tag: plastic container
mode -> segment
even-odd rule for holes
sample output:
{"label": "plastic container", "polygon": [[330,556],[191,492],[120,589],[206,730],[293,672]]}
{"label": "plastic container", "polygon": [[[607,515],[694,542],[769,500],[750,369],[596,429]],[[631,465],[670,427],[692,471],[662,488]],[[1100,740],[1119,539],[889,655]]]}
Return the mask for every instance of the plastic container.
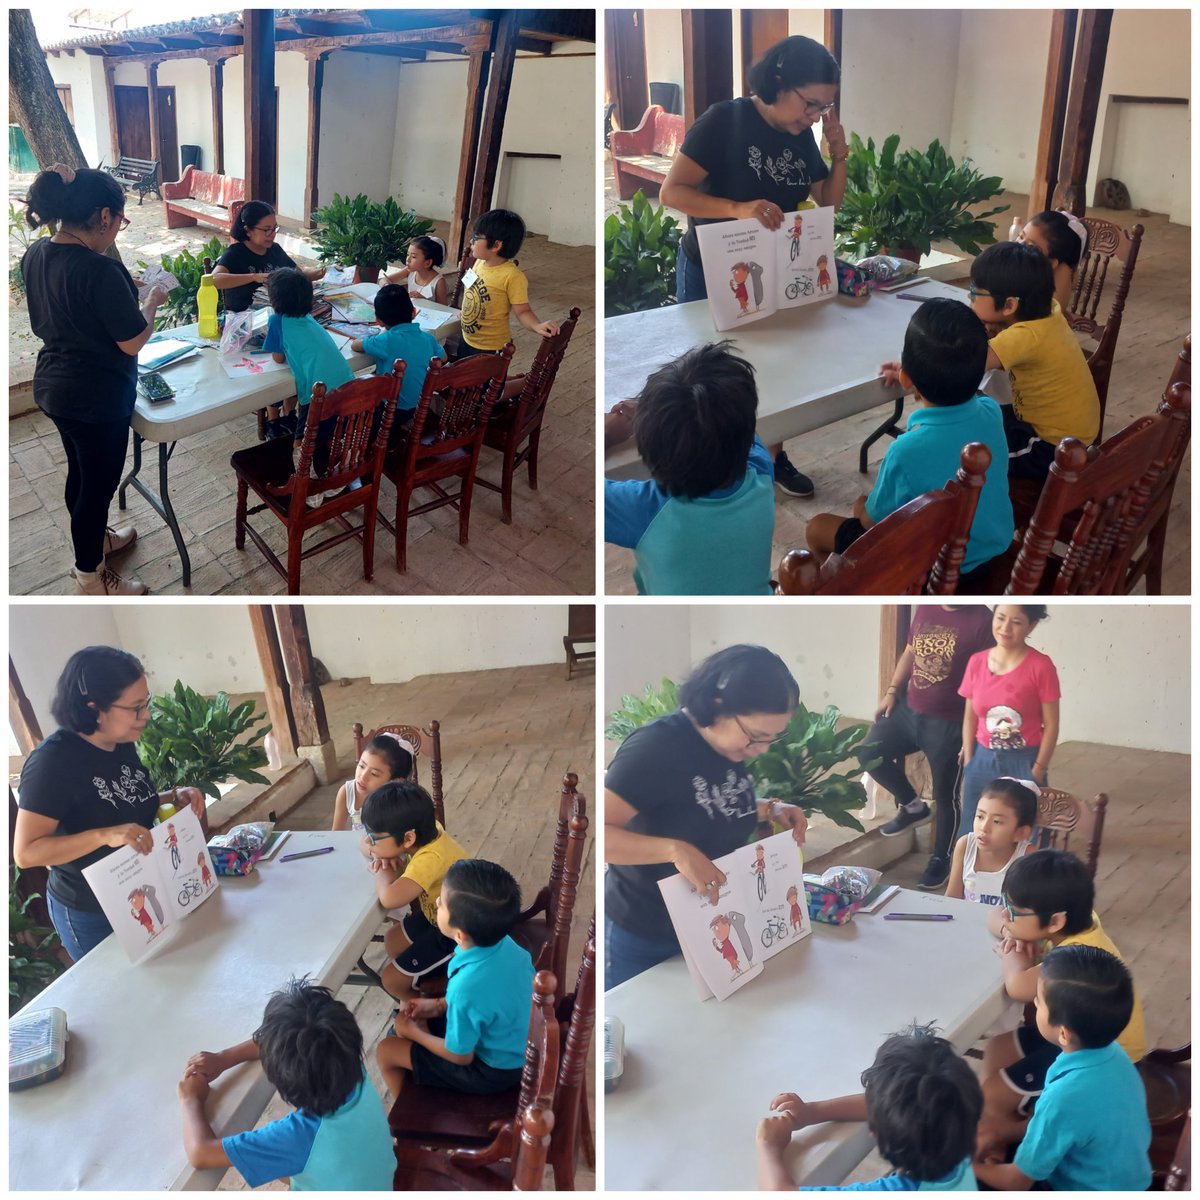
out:
{"label": "plastic container", "polygon": [[1020,241],[1024,225],[1019,216],[1014,216],[1010,229],[1008,240],[1012,242]]}
{"label": "plastic container", "polygon": [[156,816],[156,824],[166,821],[175,815],[178,811],[175,805],[169,802],[164,802],[159,806]]}
{"label": "plastic container", "polygon": [[619,1018],[613,1016],[604,1018],[604,1088],[606,1093],[614,1090],[619,1086],[624,1070],[624,1026]]}
{"label": "plastic container", "polygon": [[21,1090],[57,1079],[64,1070],[67,1036],[67,1019],[64,1011],[56,1006],[11,1017],[9,1027],[10,1057],[10,1091]]}
{"label": "plastic container", "polygon": [[201,280],[197,296],[199,335],[207,339],[216,339],[221,335],[217,317],[218,295],[211,274],[205,274]]}

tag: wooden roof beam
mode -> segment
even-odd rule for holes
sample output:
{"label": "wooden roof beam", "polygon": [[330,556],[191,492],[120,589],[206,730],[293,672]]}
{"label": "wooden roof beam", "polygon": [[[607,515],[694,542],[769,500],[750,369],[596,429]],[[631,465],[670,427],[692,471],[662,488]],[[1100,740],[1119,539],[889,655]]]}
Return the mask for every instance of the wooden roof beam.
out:
{"label": "wooden roof beam", "polygon": [[538,9],[521,11],[521,36],[543,36],[558,40],[578,40],[596,42],[595,11],[584,9]]}

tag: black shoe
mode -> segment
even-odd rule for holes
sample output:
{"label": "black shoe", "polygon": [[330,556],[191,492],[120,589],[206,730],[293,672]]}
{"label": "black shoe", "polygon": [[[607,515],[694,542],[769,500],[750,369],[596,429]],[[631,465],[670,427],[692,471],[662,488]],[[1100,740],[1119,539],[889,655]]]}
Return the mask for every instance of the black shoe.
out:
{"label": "black shoe", "polygon": [[804,499],[813,496],[815,489],[811,479],[797,470],[790,461],[785,452],[781,451],[776,456],[774,462],[774,480],[777,487],[786,494]]}
{"label": "black shoe", "polygon": [[936,890],[942,888],[946,883],[950,869],[950,864],[947,858],[937,855],[932,855],[929,860],[927,867],[917,884],[919,888],[926,890]]}
{"label": "black shoe", "polygon": [[931,816],[931,810],[929,806],[923,803],[921,809],[915,813],[902,806],[896,817],[881,827],[879,831],[885,837],[897,836],[906,830],[929,820]]}

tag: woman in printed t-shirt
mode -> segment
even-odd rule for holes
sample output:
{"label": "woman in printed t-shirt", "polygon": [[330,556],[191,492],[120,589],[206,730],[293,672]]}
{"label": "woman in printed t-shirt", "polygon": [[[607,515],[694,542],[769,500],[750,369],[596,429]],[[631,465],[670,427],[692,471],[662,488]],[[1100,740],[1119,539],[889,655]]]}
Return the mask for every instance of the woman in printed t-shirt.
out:
{"label": "woman in printed t-shirt", "polygon": [[678,953],[679,945],[657,883],[678,871],[715,904],[726,875],[711,861],[751,841],[759,820],[771,819],[790,829],[801,844],[807,824],[802,808],[756,799],[753,783],[742,765],[782,737],[799,700],[799,687],[781,658],[761,646],[736,645],[716,653],[697,666],[679,690],[680,710],[646,724],[628,737],[616,753],[605,779],[606,895],[606,988],[610,988]]}
{"label": "woman in printed t-shirt", "polygon": [[[233,242],[219,257],[212,272],[214,286],[223,293],[224,308],[232,313],[250,309],[257,286],[266,284],[269,272],[284,267],[301,269],[277,242],[278,220],[275,208],[264,201],[250,200],[240,209],[232,224],[231,235]],[[327,269],[323,266],[303,271],[310,280],[322,279]]]}
{"label": "woman in printed t-shirt", "polygon": [[[811,198],[818,205],[838,209],[846,188],[847,143],[842,125],[833,113],[841,74],[837,61],[818,41],[795,35],[773,45],[747,75],[752,95],[715,103],[690,127],[661,187],[660,202],[688,214],[688,230],[680,244],[677,262],[677,296],[681,303],[707,298],[696,226],[729,219],[757,219],[770,231],[781,228],[784,216]],[[813,483],[790,463],[781,445],[773,445],[776,484],[787,494],[805,497],[813,494]],[[831,166],[824,162],[811,128],[820,119],[831,158]]]}

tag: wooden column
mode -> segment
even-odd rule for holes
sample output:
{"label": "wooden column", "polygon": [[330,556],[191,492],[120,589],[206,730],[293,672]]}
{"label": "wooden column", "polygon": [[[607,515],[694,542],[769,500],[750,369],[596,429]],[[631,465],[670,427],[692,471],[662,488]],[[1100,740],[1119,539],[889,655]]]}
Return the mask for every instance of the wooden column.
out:
{"label": "wooden column", "polygon": [[468,222],[476,215],[469,211],[472,197],[484,106],[487,90],[491,54],[490,50],[472,52],[469,57],[467,83],[467,98],[454,203],[447,246],[447,264],[452,266],[461,261]]}
{"label": "wooden column", "polygon": [[1057,183],[1071,73],[1071,63],[1078,13],[1074,10],[1053,10],[1041,120],[1035,159],[1035,172],[1030,187],[1029,211],[1025,216],[1026,221],[1037,213],[1050,208]]}
{"label": "wooden column", "polygon": [[248,610],[263,676],[267,713],[282,754],[294,756],[298,744],[285,667],[272,611],[270,605],[249,605]]}
{"label": "wooden column", "polygon": [[840,65],[842,61],[843,9],[824,9],[823,43],[826,48]]}
{"label": "wooden column", "polygon": [[714,102],[733,98],[732,65],[732,15],[730,10],[683,10],[682,15],[684,74],[683,96],[685,128],[689,128]]}
{"label": "wooden column", "polygon": [[880,614],[880,640],[879,685],[878,694],[882,695],[889,686],[895,667],[907,644],[911,622],[911,609],[909,605],[883,605]]}
{"label": "wooden column", "polygon": [[1069,100],[1067,107],[1057,195],[1061,205],[1082,218],[1086,209],[1086,185],[1092,144],[1101,94],[1109,33],[1111,28],[1112,10],[1086,9],[1081,12]]}
{"label": "wooden column", "polygon": [[479,152],[472,191],[471,216],[492,208],[493,194],[499,164],[500,150],[522,13],[518,10],[504,10],[495,23],[495,33],[486,106],[484,111],[479,142]]}
{"label": "wooden column", "polygon": [[638,125],[649,103],[649,96],[644,31],[644,9],[607,9],[604,14],[605,32],[606,80],[615,108],[613,125],[618,129],[632,129]]}
{"label": "wooden column", "polygon": [[788,13],[786,9],[744,9],[740,11],[741,37],[742,96],[750,96],[748,78],[751,68],[762,59],[767,50],[788,36]]}
{"label": "wooden column", "polygon": [[111,165],[115,167],[120,160],[120,150],[119,131],[115,101],[114,82],[115,65],[105,61],[104,72],[107,104],[110,126],[111,154]]}
{"label": "wooden column", "polygon": [[290,683],[290,696],[296,731],[298,756],[310,762],[320,783],[330,783],[336,779],[337,762],[319,687],[316,681],[314,665],[304,608],[298,605],[276,605],[274,611],[284,661]]}
{"label": "wooden column", "polygon": [[254,199],[275,205],[277,198],[277,159],[278,135],[275,96],[275,63],[274,10],[267,8],[246,8],[243,15],[245,159],[245,194],[247,200]]}
{"label": "wooden column", "polygon": [[307,143],[307,179],[305,195],[304,222],[307,227],[313,227],[312,214],[319,205],[318,177],[319,165],[321,104],[324,70],[328,52],[307,54],[308,68],[308,120]]}
{"label": "wooden column", "polygon": [[28,755],[44,738],[36,715],[19,679],[14,663],[10,656],[9,661],[10,685],[10,726],[24,755]]}
{"label": "wooden column", "polygon": [[223,71],[225,60],[220,58],[214,58],[209,61],[212,117],[213,150],[214,160],[212,169],[215,174],[224,174],[223,98]]}
{"label": "wooden column", "polygon": [[159,99],[157,73],[159,62],[146,62],[146,78],[147,82],[151,146],[150,159],[160,163],[160,179],[164,177],[164,169],[161,165],[161,134],[158,103]]}

